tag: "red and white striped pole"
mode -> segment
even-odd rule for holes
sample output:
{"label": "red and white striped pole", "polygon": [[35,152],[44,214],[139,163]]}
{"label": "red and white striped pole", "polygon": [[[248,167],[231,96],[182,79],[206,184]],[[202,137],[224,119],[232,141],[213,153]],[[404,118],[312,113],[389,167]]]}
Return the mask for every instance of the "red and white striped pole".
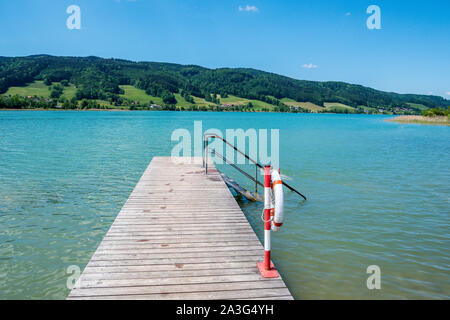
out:
{"label": "red and white striped pole", "polygon": [[264,179],[264,221],[265,219],[264,228],[264,243],[265,251],[264,258],[265,256],[264,265],[265,270],[270,270],[270,265],[271,259],[270,261],[271,239],[271,223],[270,219],[271,205],[271,194],[270,190],[271,184],[271,171],[269,166],[265,166]]}
{"label": "red and white striped pole", "polygon": [[264,250],[265,248],[264,257],[264,262],[257,263],[258,268],[261,274],[265,278],[275,278],[280,277],[278,273],[271,262],[271,256],[270,258],[271,248],[271,189],[271,166],[265,166],[264,177]]}

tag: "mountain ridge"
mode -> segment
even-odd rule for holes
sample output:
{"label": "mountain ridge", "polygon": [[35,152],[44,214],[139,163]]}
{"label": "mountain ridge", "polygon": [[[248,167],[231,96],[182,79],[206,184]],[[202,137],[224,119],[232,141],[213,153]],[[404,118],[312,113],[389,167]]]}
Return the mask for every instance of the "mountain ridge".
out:
{"label": "mountain ridge", "polygon": [[368,108],[393,112],[401,110],[413,113],[418,113],[427,108],[446,107],[450,106],[450,101],[440,96],[415,94],[404,94],[383,91],[357,84],[353,84],[340,81],[322,81],[300,80],[270,72],[249,68],[233,68],[223,67],[213,69],[191,64],[187,65],[166,62],[134,61],[116,58],[56,56],[43,54],[21,57],[0,57],[0,93],[4,94],[12,87],[21,87],[36,81],[43,81],[50,85],[56,82],[66,81],[76,86],[76,98],[79,102],[84,99],[91,100],[104,100],[116,105],[121,102],[122,86],[130,85],[145,91],[149,96],[160,97],[165,105],[177,105],[176,95],[180,95],[186,101],[194,104],[195,98],[201,98],[214,105],[220,105],[220,99],[231,95],[270,104],[278,107],[279,111],[289,111],[287,106],[281,100],[288,99],[298,103],[312,103],[322,108],[328,103],[335,103],[345,105],[357,110]]}

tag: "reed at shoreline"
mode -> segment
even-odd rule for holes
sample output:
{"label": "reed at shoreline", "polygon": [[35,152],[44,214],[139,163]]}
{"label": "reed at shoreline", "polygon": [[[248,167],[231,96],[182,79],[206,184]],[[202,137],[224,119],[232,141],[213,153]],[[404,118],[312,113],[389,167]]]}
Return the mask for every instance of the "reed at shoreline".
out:
{"label": "reed at shoreline", "polygon": [[401,115],[403,116],[399,116],[392,118],[387,119],[386,121],[407,124],[418,124],[439,125],[450,125],[449,117],[445,116],[438,116],[430,117],[414,115]]}

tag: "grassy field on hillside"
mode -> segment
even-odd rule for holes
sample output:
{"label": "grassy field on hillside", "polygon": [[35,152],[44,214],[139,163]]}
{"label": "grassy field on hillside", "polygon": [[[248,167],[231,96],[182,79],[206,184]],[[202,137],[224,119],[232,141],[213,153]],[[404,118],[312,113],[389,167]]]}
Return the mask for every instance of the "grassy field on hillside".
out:
{"label": "grassy field on hillside", "polygon": [[347,112],[353,112],[355,109],[352,107],[344,104],[338,103],[324,103],[325,108],[330,111],[336,110],[340,112],[347,110],[349,111]]}
{"label": "grassy field on hillside", "polygon": [[177,101],[176,107],[189,107],[193,106],[204,107],[215,106],[216,104],[206,101],[205,99],[193,96],[194,101],[195,103],[194,104],[187,101],[178,93],[174,94],[174,95]]}
{"label": "grassy field on hillside", "polygon": [[204,107],[202,106],[207,107],[211,105],[215,106],[217,104],[215,104],[211,102],[209,102],[202,98],[196,97],[194,95],[193,99],[194,98],[195,105],[197,106]]}
{"label": "grassy field on hillside", "polygon": [[288,106],[299,106],[312,112],[316,112],[324,109],[325,108],[310,102],[298,102],[294,100],[288,98],[284,98],[280,100],[282,102]]}
{"label": "grassy field on hillside", "polygon": [[146,93],[144,90],[136,88],[136,87],[129,85],[122,85],[119,87],[125,91],[125,93],[121,95],[119,95],[123,98],[125,98],[131,101],[135,101],[144,104],[148,104],[151,100],[155,104],[161,105],[163,102],[161,98],[148,95]]}
{"label": "grassy field on hillside", "polygon": [[[145,91],[130,85],[121,85],[120,88],[126,92],[120,96],[129,100],[148,104],[151,100],[155,104],[159,105],[163,105],[163,101],[162,98],[153,96],[147,95]],[[174,94],[177,101],[176,107],[189,107],[194,105],[199,106],[204,106],[215,105],[214,103],[208,102],[203,99],[204,98],[194,97],[195,105],[187,101],[178,93]]]}
{"label": "grassy field on hillside", "polygon": [[252,103],[255,110],[260,110],[264,108],[266,108],[270,110],[276,107],[277,106],[262,101],[237,97],[237,96],[230,95],[226,98],[221,98],[220,96],[220,100],[221,104],[229,104],[240,105],[244,105],[250,102]]}
{"label": "grassy field on hillside", "polygon": [[375,108],[371,107],[368,107],[364,105],[360,105],[357,107],[364,110],[368,110],[367,111],[372,113],[375,114],[379,113],[379,110]]}
{"label": "grassy field on hillside", "polygon": [[421,110],[421,111],[429,109],[427,107],[422,104],[412,103],[407,103],[410,107]]}
{"label": "grassy field on hillside", "polygon": [[[8,95],[17,95],[25,97],[30,96],[37,96],[46,98],[50,97],[51,90],[49,90],[49,86],[45,85],[43,81],[36,81],[24,87],[10,87],[6,93]],[[73,84],[68,87],[63,87],[64,89],[62,97],[69,99],[73,98],[76,92],[76,88]],[[56,81],[53,85],[58,84]]]}
{"label": "grassy field on hillside", "polygon": [[[51,90],[49,90],[49,86],[45,85],[43,81],[36,81],[24,87],[12,87],[5,93],[9,95],[30,96],[40,96],[46,98],[50,97]],[[149,104],[151,100],[153,104],[164,105],[162,98],[153,96],[147,95],[145,91],[130,85],[121,85],[120,88],[124,90],[124,94],[119,95],[123,98],[143,104]],[[238,97],[230,94],[226,99],[219,96],[220,104],[245,105],[251,102],[255,111],[260,111],[264,109],[273,110],[276,106],[262,101]],[[187,101],[178,93],[174,94],[177,101],[176,107],[189,107],[193,106],[206,107],[218,105],[201,98],[194,96],[195,105]],[[324,110],[324,108],[309,102],[299,102],[286,98],[281,100],[285,105],[292,106],[298,105],[313,112],[320,110]],[[64,87],[63,97],[70,99],[74,97],[76,92],[76,87],[72,84],[68,87]],[[354,109],[338,103],[329,103],[325,105],[327,109],[339,108],[343,108]],[[110,108],[122,108],[115,106],[111,106],[107,101],[97,100],[101,105]],[[58,84],[53,82],[53,85]]]}
{"label": "grassy field on hillside", "polygon": [[[30,96],[37,96],[46,98],[50,97],[51,90],[49,90],[49,86],[45,85],[43,81],[36,81],[24,87],[12,87],[5,93],[8,95],[17,95],[25,97]],[[121,85],[120,88],[124,90],[124,94],[119,95],[123,98],[143,104],[149,104],[151,100],[155,104],[160,105],[164,105],[162,98],[153,96],[147,95],[145,91],[130,85]],[[263,108],[274,109],[273,105],[261,101],[237,97],[232,95],[227,98],[221,100],[221,104],[228,104],[243,105],[251,102],[256,110],[260,110]],[[174,94],[177,101],[176,107],[189,107],[195,105],[195,106],[204,107],[215,106],[217,105],[202,98],[193,96],[195,103],[193,104],[187,101],[178,93]],[[70,99],[74,97],[77,89],[72,83],[69,87],[64,87],[64,89],[62,97]],[[97,100],[102,106],[117,108],[116,106],[111,106],[107,101]],[[53,85],[57,84],[56,81]]]}
{"label": "grassy field on hillside", "polygon": [[[351,113],[355,113],[355,108],[341,103],[324,103],[324,108],[311,102],[300,102],[287,98],[279,100],[287,106],[299,106],[312,112],[319,112],[324,111],[342,113],[342,112]],[[37,81],[22,87],[10,87],[5,95],[18,95],[23,97],[32,96],[37,96],[45,98],[50,98],[51,91],[47,85],[42,81]],[[163,98],[147,95],[145,91],[130,85],[121,85],[120,88],[124,90],[124,94],[119,95],[123,98],[133,102],[137,102],[141,105],[147,105],[151,102],[155,104],[164,106]],[[238,97],[230,94],[227,98],[222,98],[219,94],[220,105],[227,105],[243,106],[249,103],[252,103],[254,111],[271,111],[278,106],[257,100]],[[194,103],[187,102],[179,93],[174,94],[177,101],[176,106],[179,108],[184,108],[188,109],[193,106],[204,107],[217,106],[218,104],[209,102],[202,98],[193,96]],[[71,99],[75,96],[77,89],[72,83],[67,87],[63,87],[64,89],[62,96],[67,99]],[[124,102],[122,106],[112,106],[108,101],[96,100],[104,107],[116,109],[125,109],[130,108],[130,103]],[[409,103],[410,107],[425,111],[428,108],[421,104]],[[359,108],[364,109],[376,114],[381,112],[377,109],[364,106],[359,106]],[[56,82],[51,85],[59,84]]]}
{"label": "grassy field on hillside", "polygon": [[21,87],[10,87],[6,93],[8,95],[17,95],[26,97],[27,96],[41,96],[45,98],[49,98],[50,94],[50,90],[48,90],[48,86],[47,86],[42,82],[44,81],[37,81],[27,86]]}

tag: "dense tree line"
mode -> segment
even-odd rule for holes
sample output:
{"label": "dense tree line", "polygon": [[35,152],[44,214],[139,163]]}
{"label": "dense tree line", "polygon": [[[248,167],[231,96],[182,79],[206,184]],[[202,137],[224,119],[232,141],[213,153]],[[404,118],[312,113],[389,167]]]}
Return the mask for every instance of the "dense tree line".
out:
{"label": "dense tree line", "polygon": [[422,113],[423,116],[431,117],[440,116],[446,116],[450,118],[450,105],[447,109],[441,108],[433,108],[428,110],[424,110]]}
{"label": "dense tree line", "polygon": [[33,97],[29,98],[22,97],[15,95],[16,96],[8,97],[0,96],[0,109],[36,109],[36,108],[40,109],[44,109],[53,108],[57,106],[55,100],[50,99],[46,99],[38,97]]}
{"label": "dense tree line", "polygon": [[[388,93],[365,87],[341,82],[319,82],[298,80],[266,72],[251,69],[235,68],[208,69],[198,66],[148,62],[134,62],[116,59],[104,59],[96,57],[58,57],[43,55],[15,58],[0,57],[0,94],[6,92],[10,86],[23,86],[36,80],[41,80],[50,85],[54,82],[60,82],[62,86],[72,83],[77,87],[76,97],[77,101],[88,100],[106,100],[115,106],[125,102],[119,95],[123,93],[118,85],[131,85],[144,90],[151,96],[161,97],[167,106],[177,104],[175,94],[179,93],[189,102],[193,103],[195,97],[204,98],[211,103],[220,104],[220,98],[225,98],[230,95],[263,101],[275,105],[280,112],[292,110],[280,101],[283,98],[289,98],[299,102],[311,102],[321,106],[328,102],[337,102],[357,108],[361,106],[391,110],[399,108],[421,112],[414,104],[421,104],[429,108],[449,107],[450,101],[437,96]],[[61,87],[53,86],[51,94],[52,98],[60,99]]]}

